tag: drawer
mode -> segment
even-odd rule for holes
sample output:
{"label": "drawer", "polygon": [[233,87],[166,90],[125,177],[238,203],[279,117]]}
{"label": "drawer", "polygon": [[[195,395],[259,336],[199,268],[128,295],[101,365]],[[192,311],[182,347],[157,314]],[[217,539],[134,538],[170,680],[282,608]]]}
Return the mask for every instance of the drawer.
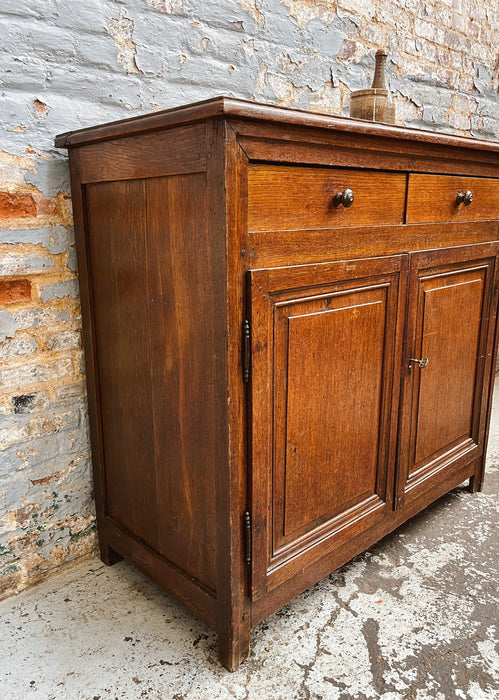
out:
{"label": "drawer", "polygon": [[[411,174],[409,178],[409,183],[407,209],[407,223],[424,223],[452,221],[489,220],[499,218],[499,180],[490,178],[447,176],[443,175]],[[463,202],[457,203],[458,194],[464,194],[471,191],[473,197],[472,202],[467,205]]]}
{"label": "drawer", "polygon": [[[249,166],[248,179],[248,228],[250,232],[275,230],[316,229],[357,226],[399,224],[404,221],[406,174],[357,170],[256,164]],[[353,204],[348,207],[335,204],[335,195],[349,188],[354,194]]]}

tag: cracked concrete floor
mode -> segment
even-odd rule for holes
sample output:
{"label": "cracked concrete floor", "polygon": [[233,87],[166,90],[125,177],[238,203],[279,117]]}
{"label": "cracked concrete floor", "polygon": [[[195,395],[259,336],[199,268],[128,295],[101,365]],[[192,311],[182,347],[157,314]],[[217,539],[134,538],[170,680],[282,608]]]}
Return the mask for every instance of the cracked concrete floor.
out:
{"label": "cracked concrete floor", "polygon": [[329,576],[268,619],[253,632],[251,658],[232,675],[217,663],[215,634],[124,561],[108,569],[96,559],[87,560],[23,594],[0,603],[0,700],[104,700],[108,698],[179,700],[248,700],[448,699],[495,700],[499,699],[498,608],[497,596],[499,471],[499,393],[497,386],[484,493],[471,495],[461,486],[368,551]]}

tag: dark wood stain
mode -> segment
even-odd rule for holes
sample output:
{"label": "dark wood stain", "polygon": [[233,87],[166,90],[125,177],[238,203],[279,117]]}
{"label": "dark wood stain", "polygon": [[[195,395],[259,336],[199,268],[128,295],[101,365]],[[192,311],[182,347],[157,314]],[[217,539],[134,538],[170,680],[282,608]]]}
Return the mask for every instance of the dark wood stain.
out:
{"label": "dark wood stain", "polygon": [[[157,548],[157,526],[153,510],[149,506],[154,489],[154,456],[151,442],[148,436],[151,416],[150,394],[151,384],[149,373],[148,321],[142,293],[146,273],[145,246],[146,215],[145,208],[145,183],[140,181],[88,185],[86,192],[90,252],[92,271],[92,290],[98,362],[98,375],[106,492],[106,512],[119,523],[127,526],[135,536],[145,536],[145,541]],[[123,211],[122,201],[129,201],[130,207]],[[129,391],[133,383],[134,392]]]}
{"label": "dark wood stain", "polygon": [[[59,136],[55,143],[68,147],[79,266],[97,516],[102,560],[110,565],[125,556],[218,632],[220,660],[234,671],[249,652],[251,628],[302,591],[375,542],[467,478],[472,492],[482,487],[497,346],[499,144],[219,98],[198,104]],[[334,194],[349,187],[355,194],[352,208],[333,205]],[[251,358],[245,366],[242,325],[249,324]],[[470,206],[455,203],[458,192],[473,192]],[[419,368],[411,359],[428,357],[428,366]]]}

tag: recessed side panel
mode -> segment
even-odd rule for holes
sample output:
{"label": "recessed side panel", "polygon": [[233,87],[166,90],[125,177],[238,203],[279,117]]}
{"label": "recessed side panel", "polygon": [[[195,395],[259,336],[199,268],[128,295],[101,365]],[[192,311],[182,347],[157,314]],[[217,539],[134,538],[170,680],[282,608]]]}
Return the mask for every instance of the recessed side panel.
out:
{"label": "recessed side panel", "polygon": [[[135,534],[141,533],[152,547],[157,548],[157,525],[150,505],[155,486],[153,445],[148,435],[150,420],[150,394],[149,335],[143,297],[144,280],[146,275],[146,214],[145,180],[88,185],[86,191],[88,218],[88,239],[91,263],[91,282],[100,402],[103,461],[106,485],[106,514]],[[139,474],[141,479],[141,489],[136,488]]]}
{"label": "recessed side panel", "polygon": [[214,316],[215,311],[207,225],[200,213],[207,210],[205,173],[88,185],[86,189],[100,398],[102,437],[108,515],[131,534],[210,590],[215,590],[215,420],[216,404]]}
{"label": "recessed side panel", "polygon": [[148,213],[148,248],[147,255],[149,274],[147,291],[149,320],[153,335],[150,345],[153,424],[156,462],[156,500],[159,552],[214,590],[216,578],[216,520],[215,497],[216,442],[219,435],[216,416],[224,415],[225,391],[224,378],[217,375],[217,356],[225,345],[215,332],[215,315],[225,313],[224,299],[215,300],[215,293],[223,286],[215,280],[214,264],[207,220],[203,213],[207,211],[206,175],[201,174],[152,179],[147,181]]}

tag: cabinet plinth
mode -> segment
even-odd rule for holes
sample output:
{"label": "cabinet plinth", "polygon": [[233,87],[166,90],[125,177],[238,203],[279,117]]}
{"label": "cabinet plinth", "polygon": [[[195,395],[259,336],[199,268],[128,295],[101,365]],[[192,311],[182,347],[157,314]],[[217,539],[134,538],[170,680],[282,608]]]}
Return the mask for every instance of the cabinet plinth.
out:
{"label": "cabinet plinth", "polygon": [[226,98],[218,98],[194,105],[61,135],[55,144],[69,149],[81,294],[99,541],[104,562],[128,559],[218,632],[221,663],[233,671],[248,654],[251,628],[294,597],[468,478],[473,492],[482,488],[495,362],[498,289],[499,144],[260,105]]}

